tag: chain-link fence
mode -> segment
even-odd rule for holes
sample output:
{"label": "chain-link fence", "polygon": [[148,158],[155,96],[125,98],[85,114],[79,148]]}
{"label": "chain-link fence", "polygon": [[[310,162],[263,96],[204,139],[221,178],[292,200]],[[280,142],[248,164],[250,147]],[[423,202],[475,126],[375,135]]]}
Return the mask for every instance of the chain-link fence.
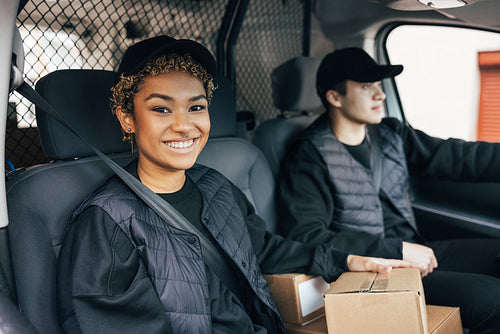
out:
{"label": "chain-link fence", "polygon": [[[191,38],[205,45],[215,54],[217,37],[229,0],[123,0],[89,1],[67,0],[53,1],[35,0],[28,3],[18,17],[18,26],[24,42],[25,58],[25,80],[33,86],[39,78],[56,69],[115,69],[123,53],[129,45],[148,37],[165,34],[178,38]],[[273,68],[292,57],[300,55],[302,34],[302,4],[300,0],[255,0],[250,3],[236,47],[236,69],[237,109],[254,111],[258,120],[270,119],[279,113],[272,105],[270,85],[270,74]],[[17,168],[47,162],[48,158],[43,153],[38,137],[33,104],[14,92],[9,98],[9,112],[7,126],[6,157]]]}
{"label": "chain-link fence", "polygon": [[238,41],[236,49],[236,78],[237,110],[248,110],[255,113],[257,122],[274,118],[281,112],[274,107],[271,92],[271,79],[270,75],[273,69],[290,59],[301,55],[302,51],[303,25],[303,2],[299,0],[260,0],[250,2]]}

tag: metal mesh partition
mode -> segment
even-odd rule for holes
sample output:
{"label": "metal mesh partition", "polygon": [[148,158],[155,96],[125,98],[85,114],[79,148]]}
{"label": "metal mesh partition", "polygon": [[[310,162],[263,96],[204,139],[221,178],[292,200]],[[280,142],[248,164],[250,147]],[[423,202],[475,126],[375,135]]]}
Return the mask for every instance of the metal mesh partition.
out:
{"label": "metal mesh partition", "polygon": [[[229,0],[87,0],[63,0],[55,1],[35,0],[29,2],[19,15],[17,23],[24,42],[25,58],[25,80],[32,85],[41,77],[57,69],[79,68],[115,70],[120,58],[128,46],[142,39],[161,34],[168,34],[177,38],[190,38],[204,44],[215,54],[218,32]],[[252,0],[245,18],[236,49],[237,109],[254,111],[258,120],[270,119],[279,112],[272,105],[270,85],[270,74],[273,68],[292,57],[300,55],[302,34],[302,4],[300,0]],[[16,168],[29,166],[49,161],[42,151],[38,137],[33,105],[18,94],[14,93],[9,96],[9,115],[7,127],[6,156]]]}
{"label": "metal mesh partition", "polygon": [[303,0],[259,0],[250,2],[236,48],[236,78],[237,106],[238,110],[248,110],[255,113],[257,122],[275,118],[280,112],[273,104],[271,92],[271,80],[270,75],[273,69],[288,60],[302,54],[303,22]]}
{"label": "metal mesh partition", "polygon": [[[57,69],[81,68],[115,70],[123,53],[129,45],[148,37],[163,34],[167,34],[177,38],[188,38],[196,40],[206,46],[215,54],[217,35],[227,4],[228,0],[195,1],[175,0],[164,1],[160,0],[85,1],[71,0],[49,1],[38,0],[29,2],[19,15],[17,23],[24,42],[25,58],[25,80],[33,86],[39,78]],[[13,93],[9,98],[9,117],[6,144],[6,156],[16,168],[28,166],[48,161],[41,148],[37,132],[33,105],[17,93]]]}

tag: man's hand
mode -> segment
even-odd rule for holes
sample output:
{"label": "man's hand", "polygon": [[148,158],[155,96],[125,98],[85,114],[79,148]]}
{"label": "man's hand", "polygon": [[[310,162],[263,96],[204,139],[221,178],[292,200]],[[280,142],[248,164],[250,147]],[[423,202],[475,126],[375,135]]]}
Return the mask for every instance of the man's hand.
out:
{"label": "man's hand", "polygon": [[415,264],[407,261],[400,260],[379,258],[359,256],[350,254],[352,255],[348,255],[347,260],[348,267],[350,271],[368,271],[381,273],[385,273],[389,272],[393,268],[420,268],[419,264]]}
{"label": "man's hand", "polygon": [[403,248],[402,252],[403,256],[403,260],[409,262],[418,264],[421,274],[422,278],[423,277],[432,272],[438,266],[438,262],[432,249],[428,247],[421,245],[413,243],[403,242]]}

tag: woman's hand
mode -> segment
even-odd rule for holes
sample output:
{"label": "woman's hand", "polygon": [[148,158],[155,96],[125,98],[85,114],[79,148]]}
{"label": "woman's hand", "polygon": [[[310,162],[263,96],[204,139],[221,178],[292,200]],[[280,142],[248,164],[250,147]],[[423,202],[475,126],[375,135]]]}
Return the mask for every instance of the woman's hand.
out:
{"label": "woman's hand", "polygon": [[368,271],[372,272],[385,273],[389,272],[393,268],[419,268],[421,267],[417,264],[401,260],[369,257],[359,256],[350,254],[347,258],[347,263],[349,271]]}

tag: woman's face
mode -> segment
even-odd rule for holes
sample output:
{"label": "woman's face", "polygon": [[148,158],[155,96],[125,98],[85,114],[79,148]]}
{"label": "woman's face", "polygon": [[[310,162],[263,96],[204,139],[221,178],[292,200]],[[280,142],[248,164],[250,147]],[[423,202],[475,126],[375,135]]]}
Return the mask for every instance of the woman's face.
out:
{"label": "woman's face", "polygon": [[155,76],[147,77],[139,91],[134,98],[134,107],[135,117],[129,116],[131,132],[135,134],[139,157],[139,167],[149,173],[160,172],[158,173],[184,171],[192,167],[207,141],[210,129],[210,122],[208,110],[208,103],[205,90],[201,81],[189,73],[175,71]]}

